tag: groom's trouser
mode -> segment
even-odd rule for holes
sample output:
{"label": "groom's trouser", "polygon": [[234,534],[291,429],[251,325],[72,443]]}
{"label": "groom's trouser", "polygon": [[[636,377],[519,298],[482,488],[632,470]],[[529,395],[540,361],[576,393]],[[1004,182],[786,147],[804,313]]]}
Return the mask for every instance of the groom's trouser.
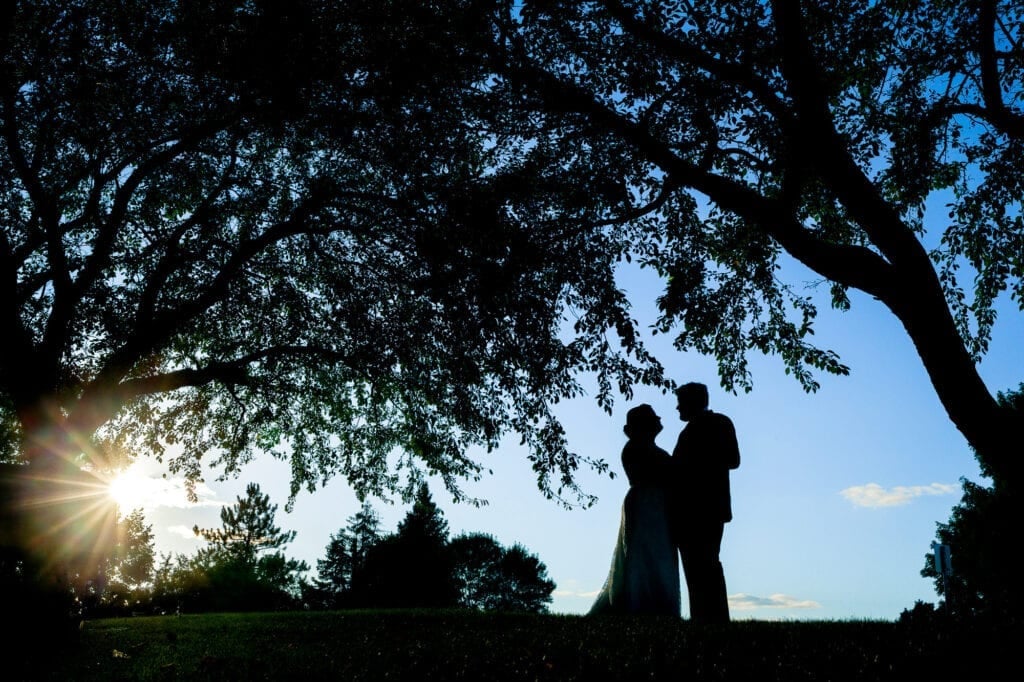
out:
{"label": "groom's trouser", "polygon": [[678,543],[689,596],[690,618],[694,623],[709,624],[728,623],[730,619],[728,606],[724,573],[719,557],[724,528],[724,523],[716,520],[687,521],[679,536]]}

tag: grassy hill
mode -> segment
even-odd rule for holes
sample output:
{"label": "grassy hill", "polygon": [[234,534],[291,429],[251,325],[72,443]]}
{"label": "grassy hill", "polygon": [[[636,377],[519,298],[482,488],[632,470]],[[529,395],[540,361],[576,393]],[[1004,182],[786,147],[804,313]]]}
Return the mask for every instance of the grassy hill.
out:
{"label": "grassy hill", "polygon": [[697,627],[679,619],[542,615],[494,615],[458,612],[416,611],[357,611],[156,616],[85,621],[77,642],[67,650],[26,662],[22,679],[55,680],[456,680],[748,680],[965,680],[998,678],[1022,642],[1018,633],[967,628],[954,631],[876,621],[807,622],[738,621],[726,627]]}

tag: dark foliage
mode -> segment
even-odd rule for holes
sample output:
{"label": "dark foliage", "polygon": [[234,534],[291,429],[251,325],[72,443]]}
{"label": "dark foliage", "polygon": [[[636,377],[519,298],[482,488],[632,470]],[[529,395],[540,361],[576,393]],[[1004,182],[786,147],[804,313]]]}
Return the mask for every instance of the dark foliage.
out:
{"label": "dark foliage", "polygon": [[282,531],[274,522],[277,506],[272,504],[257,484],[248,484],[245,497],[239,496],[234,505],[221,509],[222,528],[193,530],[209,544],[192,558],[180,557],[175,565],[168,556],[160,568],[154,591],[154,601],[174,610],[205,611],[213,610],[232,611],[269,610],[295,608],[302,593],[303,574],[309,568],[304,562],[286,558],[282,550],[295,537],[295,531]]}
{"label": "dark foliage", "polygon": [[[779,274],[784,257],[792,257],[827,284],[831,306],[846,310],[851,288],[883,303],[905,328],[944,407],[996,485],[1022,486],[1024,462],[1008,444],[1024,442],[1024,419],[999,403],[978,372],[1004,291],[1024,306],[1021,150],[1024,146],[1022,9],[1016,1],[909,3],[904,0],[627,2],[621,0],[421,3],[413,0],[258,2],[45,0],[0,6],[0,309],[6,350],[0,360],[0,459],[63,475],[86,462],[105,470],[136,453],[168,458],[171,469],[197,481],[205,461],[230,474],[265,452],[291,460],[292,495],[340,474],[362,493],[414,496],[424,471],[439,475],[455,498],[466,500],[459,483],[487,470],[469,448],[492,450],[511,432],[527,445],[541,491],[568,504],[592,501],[576,482],[581,464],[605,473],[607,464],[571,452],[552,406],[582,393],[580,375],[593,374],[603,409],[639,382],[669,388],[660,364],[646,352],[614,274],[621,260],[637,260],[665,278],[658,331],[675,334],[676,346],[715,355],[725,388],[749,390],[748,352],[774,353],[807,390],[816,390],[815,371],[848,372],[836,354],[811,342],[819,300]],[[935,233],[925,235],[927,206],[938,199],[949,204]],[[63,557],[28,556],[31,566],[63,566]],[[20,537],[17,549],[65,546]]]}
{"label": "dark foliage", "polygon": [[[105,469],[137,454],[168,457],[170,469],[195,481],[205,462],[233,474],[250,459],[268,452],[292,460],[292,494],[341,474],[361,493],[413,496],[423,470],[437,474],[460,500],[460,480],[479,476],[485,468],[466,453],[472,445],[490,451],[511,431],[526,439],[542,491],[569,504],[589,501],[572,475],[580,465],[607,466],[570,452],[550,406],[580,393],[579,372],[599,374],[601,404],[610,405],[613,384],[627,391],[635,381],[660,382],[660,370],[638,345],[610,271],[622,249],[599,234],[556,225],[539,176],[509,158],[496,122],[502,107],[484,96],[492,76],[486,47],[493,31],[486,2],[421,3],[409,0],[269,3],[79,0],[5,3],[0,21],[0,308],[8,350],[0,361],[0,458],[44,465],[88,462]],[[622,331],[624,347],[607,343],[610,327]],[[564,323],[574,310],[586,311],[571,332]]]}
{"label": "dark foliage", "polygon": [[[635,259],[665,277],[658,330],[675,335],[676,346],[716,356],[723,387],[748,390],[753,386],[746,358],[752,350],[776,355],[807,390],[817,390],[814,372],[848,373],[836,354],[813,343],[813,327],[820,303],[846,310],[854,289],[881,303],[899,320],[916,349],[939,399],[989,474],[1024,480],[1024,460],[1003,444],[1024,442],[1024,424],[1000,406],[978,372],[977,361],[986,352],[1000,297],[1007,291],[1018,311],[1024,306],[1022,150],[1024,146],[1024,50],[1024,9],[1017,0],[910,2],[904,0],[768,1],[540,0],[506,4],[495,13],[494,88],[518,134],[531,142],[530,169],[538,177],[568,179],[551,185],[563,226],[598,212]],[[790,258],[807,268],[830,295],[815,295],[798,267],[779,268]]]}
{"label": "dark foliage", "polygon": [[137,589],[152,581],[155,563],[155,553],[154,536],[151,524],[146,524],[143,509],[136,509],[120,520],[117,551],[117,578],[130,588]]}
{"label": "dark foliage", "polygon": [[364,570],[367,554],[381,539],[380,518],[369,502],[364,502],[358,512],[348,519],[348,525],[332,535],[325,551],[325,557],[317,561],[318,578],[315,583],[315,590],[310,591],[310,597],[313,602],[324,608],[341,608],[350,600],[353,586],[353,576],[360,574]]}
{"label": "dark foliage", "polygon": [[[989,485],[982,485],[962,478],[963,495],[959,504],[954,507],[949,522],[937,524],[936,540],[950,547],[952,571],[946,582],[936,569],[933,554],[926,555],[922,576],[933,579],[937,593],[944,598],[944,607],[949,614],[959,617],[979,617],[999,622],[1022,622],[1024,611],[1024,583],[1020,576],[1019,548],[1022,522],[1024,518],[1024,496],[1020,487],[997,478]],[[1016,390],[1000,394],[1000,403],[1024,416],[1024,384]]]}
{"label": "dark foliage", "polygon": [[99,479],[89,472],[78,471],[52,478],[40,478],[33,469],[21,464],[1,463],[0,468],[0,592],[9,618],[23,625],[8,630],[14,650],[35,651],[46,648],[47,644],[76,638],[85,607],[101,603],[117,561],[119,530],[116,507]]}
{"label": "dark foliage", "polygon": [[154,538],[151,525],[146,524],[143,509],[137,509],[118,519],[115,538],[109,548],[109,555],[96,562],[94,571],[77,571],[71,582],[76,601],[84,617],[125,616],[137,611],[149,612],[151,608],[151,584],[154,576],[155,560]]}
{"label": "dark foliage", "polygon": [[426,484],[421,484],[411,509],[399,524],[397,532],[383,538],[368,549],[363,566],[353,574],[353,604],[362,607],[389,608],[440,608],[456,606],[458,597],[453,557],[448,547],[448,527],[441,511],[434,502]]}
{"label": "dark foliage", "polygon": [[195,613],[208,610],[210,600],[210,581],[205,571],[193,559],[182,554],[172,556],[167,554],[162,556],[155,571],[152,602],[154,611],[161,614]]}
{"label": "dark foliage", "polygon": [[505,548],[491,536],[481,533],[463,534],[449,540],[447,523],[424,484],[417,493],[416,501],[393,534],[384,535],[379,532],[379,518],[368,502],[349,521],[348,526],[331,537],[324,559],[318,561],[318,579],[305,592],[306,603],[322,608],[376,607],[381,608],[441,608],[458,606],[475,610],[496,611],[545,612],[556,584],[548,579],[545,565],[521,545]]}
{"label": "dark foliage", "polygon": [[505,548],[490,535],[475,533],[459,535],[451,540],[448,548],[452,553],[460,606],[482,611],[505,611],[539,613],[547,612],[556,584],[548,578],[546,566],[523,546],[518,544]]}

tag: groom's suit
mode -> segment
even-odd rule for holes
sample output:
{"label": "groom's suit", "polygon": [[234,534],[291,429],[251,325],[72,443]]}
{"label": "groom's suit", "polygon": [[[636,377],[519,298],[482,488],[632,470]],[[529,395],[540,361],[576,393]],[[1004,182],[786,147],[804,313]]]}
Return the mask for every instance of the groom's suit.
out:
{"label": "groom's suit", "polygon": [[705,410],[692,418],[680,434],[672,456],[675,478],[672,525],[681,557],[689,595],[691,621],[702,623],[721,623],[730,621],[723,570],[719,558],[724,524],[732,520],[729,470],[739,467],[740,457],[734,427],[728,416]]}

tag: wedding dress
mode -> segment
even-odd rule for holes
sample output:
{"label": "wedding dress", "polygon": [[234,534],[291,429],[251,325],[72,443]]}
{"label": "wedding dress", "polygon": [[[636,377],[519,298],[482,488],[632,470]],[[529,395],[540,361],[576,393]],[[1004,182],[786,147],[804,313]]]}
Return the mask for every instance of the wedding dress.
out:
{"label": "wedding dress", "polygon": [[590,610],[590,614],[613,613],[644,614],[680,616],[681,602],[677,551],[669,526],[665,481],[670,479],[667,472],[670,460],[667,453],[656,446],[627,443],[623,451],[623,461],[631,486],[623,502],[620,525],[608,576],[602,589]]}

